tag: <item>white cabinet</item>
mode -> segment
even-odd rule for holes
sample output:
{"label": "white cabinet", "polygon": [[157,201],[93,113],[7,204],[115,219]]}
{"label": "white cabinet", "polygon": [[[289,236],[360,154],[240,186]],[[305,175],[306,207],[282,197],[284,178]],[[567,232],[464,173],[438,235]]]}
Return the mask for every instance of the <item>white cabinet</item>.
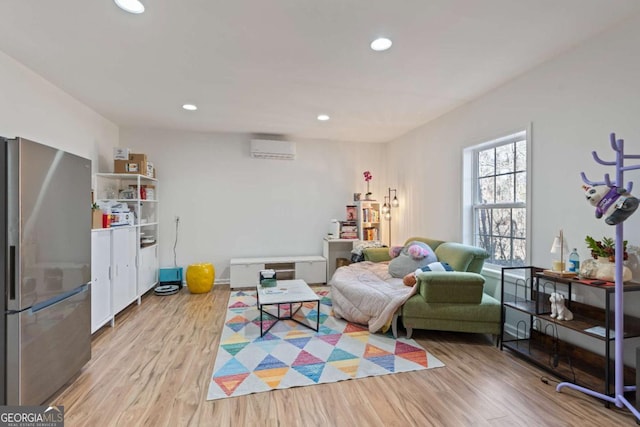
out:
{"label": "white cabinet", "polygon": [[259,278],[259,272],[265,268],[264,262],[252,262],[251,260],[241,259],[234,260],[231,260],[230,271],[230,287],[235,288],[248,287],[257,285]]}
{"label": "white cabinet", "polygon": [[136,227],[119,227],[117,228],[98,229],[92,231],[92,247],[91,262],[92,280],[91,305],[92,309],[91,318],[91,332],[93,333],[109,321],[113,322],[114,316],[137,299],[136,236]]}
{"label": "white cabinet", "polygon": [[121,227],[119,228],[114,228],[111,233],[112,237],[111,253],[112,265],[112,285],[113,311],[115,315],[137,299],[136,238],[136,229],[132,227]]}
{"label": "white cabinet", "polygon": [[354,240],[352,239],[329,239],[325,238],[323,242],[323,255],[326,259],[326,275],[327,281],[330,281],[337,267],[337,258],[343,258],[350,260],[351,258]]}
{"label": "white cabinet", "polygon": [[[94,175],[94,187],[97,201],[102,205],[125,204],[135,217],[132,226],[127,228],[133,229],[135,234],[131,244],[131,250],[126,254],[134,264],[132,270],[128,270],[126,274],[134,273],[133,282],[136,296],[139,298],[155,286],[158,282],[159,263],[158,252],[159,219],[158,180],[144,175],[116,173],[99,173]],[[114,307],[118,308],[123,304],[127,305],[131,302],[124,303],[130,299],[129,289],[119,284],[118,296],[114,295]],[[122,259],[120,265],[126,264]],[[120,226],[112,230],[124,228]],[[114,281],[114,285],[118,283]]]}
{"label": "white cabinet", "polygon": [[157,244],[150,247],[145,247],[140,249],[140,253],[138,267],[138,294],[141,295],[153,288],[158,281],[159,264],[158,257],[158,246]]}
{"label": "white cabinet", "polygon": [[141,175],[127,174],[98,173],[94,175],[94,191],[99,204],[110,206],[115,204],[126,205],[134,217],[133,224],[115,226],[105,229],[96,229],[92,231],[92,333],[109,321],[113,321],[115,315],[135,301],[141,302],[141,297],[158,283],[159,266],[158,249],[159,212],[158,193],[158,183],[156,179]]}
{"label": "white cabinet", "polygon": [[276,276],[282,279],[292,279],[292,278],[305,280],[309,284],[313,284],[326,283],[326,259],[321,256],[293,256],[289,257],[236,258],[230,260],[230,284],[231,288],[239,288],[257,286],[259,279],[259,272],[267,268],[271,268],[282,272]]}
{"label": "white cabinet", "polygon": [[110,276],[111,262],[111,234],[109,230],[92,231],[91,256],[91,332],[92,334],[112,319],[111,298],[111,280]]}
{"label": "white cabinet", "polygon": [[326,270],[326,260],[322,257],[318,257],[322,259],[312,259],[305,261],[301,261],[295,262],[295,279],[302,279],[309,284],[325,283],[327,281]]}

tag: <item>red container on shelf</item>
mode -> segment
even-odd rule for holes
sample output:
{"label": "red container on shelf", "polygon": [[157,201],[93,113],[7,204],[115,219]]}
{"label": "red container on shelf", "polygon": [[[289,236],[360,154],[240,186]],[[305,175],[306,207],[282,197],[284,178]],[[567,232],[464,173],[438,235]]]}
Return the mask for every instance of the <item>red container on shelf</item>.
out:
{"label": "red container on shelf", "polygon": [[103,214],[102,219],[102,228],[111,228],[112,216],[111,214]]}

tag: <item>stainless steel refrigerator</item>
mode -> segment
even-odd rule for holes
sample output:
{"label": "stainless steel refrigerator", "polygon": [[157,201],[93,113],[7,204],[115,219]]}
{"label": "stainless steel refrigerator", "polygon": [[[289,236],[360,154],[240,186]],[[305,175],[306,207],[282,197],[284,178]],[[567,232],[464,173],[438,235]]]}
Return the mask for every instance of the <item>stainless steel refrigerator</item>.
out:
{"label": "stainless steel refrigerator", "polygon": [[3,202],[0,212],[0,277],[3,287],[0,351],[2,389],[0,393],[0,404],[13,405],[41,405],[78,372],[91,357],[90,336],[90,321],[91,197],[91,160],[21,138],[8,139],[0,137],[0,198]]}

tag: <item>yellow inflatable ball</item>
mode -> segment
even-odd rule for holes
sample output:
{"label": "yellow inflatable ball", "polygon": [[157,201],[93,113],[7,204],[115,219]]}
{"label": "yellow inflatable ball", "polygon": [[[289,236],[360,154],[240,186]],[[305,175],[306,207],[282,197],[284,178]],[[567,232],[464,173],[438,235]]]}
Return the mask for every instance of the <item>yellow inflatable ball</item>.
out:
{"label": "yellow inflatable ball", "polygon": [[210,263],[200,263],[198,264],[193,264],[188,266],[186,274],[186,280],[189,291],[194,294],[205,293],[209,292],[213,285],[215,277],[215,267]]}

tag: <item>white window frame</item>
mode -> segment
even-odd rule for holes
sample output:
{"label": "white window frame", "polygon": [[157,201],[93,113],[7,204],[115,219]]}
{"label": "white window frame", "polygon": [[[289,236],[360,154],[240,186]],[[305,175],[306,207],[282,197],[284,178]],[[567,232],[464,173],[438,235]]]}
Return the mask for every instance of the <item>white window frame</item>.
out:
{"label": "white window frame", "polygon": [[[526,142],[526,203],[495,204],[494,207],[524,207],[526,211],[526,219],[525,256],[524,265],[530,265],[531,253],[531,226],[532,166],[532,152],[531,123],[523,128],[510,132],[506,132],[501,136],[465,148],[463,154],[462,200],[463,212],[462,219],[463,243],[474,245],[474,239],[476,223],[474,219],[474,210],[478,196],[478,178],[477,174],[478,168],[478,152],[490,148],[514,142],[524,138]],[[486,262],[483,269],[490,271],[500,271],[503,266]]]}

